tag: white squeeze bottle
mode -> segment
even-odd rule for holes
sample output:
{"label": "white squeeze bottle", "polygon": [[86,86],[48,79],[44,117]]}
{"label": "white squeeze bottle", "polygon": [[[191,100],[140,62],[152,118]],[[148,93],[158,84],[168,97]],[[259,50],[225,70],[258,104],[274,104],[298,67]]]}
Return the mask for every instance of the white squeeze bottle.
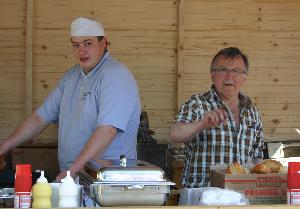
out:
{"label": "white squeeze bottle", "polygon": [[32,206],[34,208],[51,208],[51,200],[52,190],[51,186],[48,182],[44,175],[44,171],[41,171],[41,175],[37,180],[37,181],[32,188],[33,201]]}
{"label": "white squeeze bottle", "polygon": [[70,174],[70,171],[67,171],[67,176],[63,179],[61,184],[59,188],[59,200],[58,207],[79,207],[78,201],[77,199],[78,191],[77,186],[74,181]]}

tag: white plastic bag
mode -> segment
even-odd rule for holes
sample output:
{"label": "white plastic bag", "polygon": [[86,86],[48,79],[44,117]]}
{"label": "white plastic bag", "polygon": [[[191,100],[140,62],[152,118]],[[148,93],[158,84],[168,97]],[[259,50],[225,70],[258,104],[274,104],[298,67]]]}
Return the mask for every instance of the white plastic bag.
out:
{"label": "white plastic bag", "polygon": [[233,190],[217,188],[218,187],[202,187],[200,188],[186,188],[181,191],[179,205],[247,205],[249,204],[249,200],[242,194],[238,192],[233,191]]}

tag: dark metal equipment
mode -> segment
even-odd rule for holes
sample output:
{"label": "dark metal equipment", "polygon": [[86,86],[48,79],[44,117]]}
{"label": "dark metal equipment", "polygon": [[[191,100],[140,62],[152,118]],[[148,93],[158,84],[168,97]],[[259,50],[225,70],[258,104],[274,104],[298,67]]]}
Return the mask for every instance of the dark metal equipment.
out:
{"label": "dark metal equipment", "polygon": [[142,111],[140,118],[140,125],[138,131],[137,142],[137,156],[138,160],[142,160],[148,162],[161,168],[166,172],[167,170],[167,152],[169,145],[170,144],[164,143],[157,143],[157,141],[151,136],[155,134],[155,132],[150,129],[149,124],[148,116],[146,111]]}
{"label": "dark metal equipment", "polygon": [[0,188],[11,187],[15,186],[14,185],[14,173],[11,167],[11,158],[9,154],[8,154],[4,156],[4,162],[2,162],[4,166],[3,165],[3,169],[0,169]]}
{"label": "dark metal equipment", "polygon": [[140,123],[138,131],[137,139],[138,143],[143,144],[157,144],[157,141],[150,135],[154,135],[156,133],[149,128],[149,123],[148,116],[146,111],[142,111],[140,117]]}

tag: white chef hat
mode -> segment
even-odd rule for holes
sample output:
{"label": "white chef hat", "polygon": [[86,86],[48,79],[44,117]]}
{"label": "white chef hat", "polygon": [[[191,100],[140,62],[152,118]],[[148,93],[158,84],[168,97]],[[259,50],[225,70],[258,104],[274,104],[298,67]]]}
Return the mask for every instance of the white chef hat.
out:
{"label": "white chef hat", "polygon": [[79,17],[74,20],[71,25],[71,37],[76,36],[105,36],[104,29],[101,23],[93,20],[81,17]]}

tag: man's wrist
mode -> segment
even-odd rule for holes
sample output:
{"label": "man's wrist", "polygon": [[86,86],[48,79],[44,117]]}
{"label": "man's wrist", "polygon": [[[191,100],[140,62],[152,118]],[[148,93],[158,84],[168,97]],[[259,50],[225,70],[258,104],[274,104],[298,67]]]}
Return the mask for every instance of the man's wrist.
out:
{"label": "man's wrist", "polygon": [[197,131],[196,135],[197,135],[205,129],[204,126],[203,121],[199,120],[201,121],[197,121],[196,123]]}

